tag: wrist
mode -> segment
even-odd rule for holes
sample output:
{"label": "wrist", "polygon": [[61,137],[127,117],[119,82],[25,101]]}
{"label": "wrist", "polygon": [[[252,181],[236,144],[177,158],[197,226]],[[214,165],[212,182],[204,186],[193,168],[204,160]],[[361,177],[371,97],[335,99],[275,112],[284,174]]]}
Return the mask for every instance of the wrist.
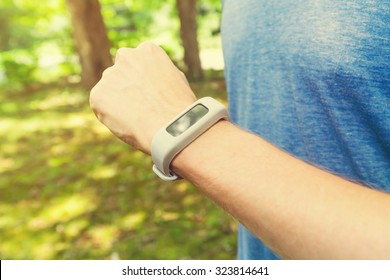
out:
{"label": "wrist", "polygon": [[153,166],[153,170],[161,179],[169,181],[181,178],[171,170],[171,163],[174,157],[181,151],[204,133],[211,127],[215,125],[220,119],[230,119],[226,107],[214,99],[209,97],[205,97],[198,100],[163,127],[157,131],[153,138],[151,152],[154,165]]}
{"label": "wrist", "polygon": [[211,127],[189,145],[186,147],[172,160],[171,165],[172,170],[181,177],[194,181],[196,177],[198,177],[202,171],[200,167],[204,165],[204,161],[208,159],[208,157],[212,157],[212,153],[217,152],[216,149],[220,149],[225,150],[224,144],[230,145],[226,141],[226,137],[232,130],[236,128],[232,123],[227,120],[222,119]]}

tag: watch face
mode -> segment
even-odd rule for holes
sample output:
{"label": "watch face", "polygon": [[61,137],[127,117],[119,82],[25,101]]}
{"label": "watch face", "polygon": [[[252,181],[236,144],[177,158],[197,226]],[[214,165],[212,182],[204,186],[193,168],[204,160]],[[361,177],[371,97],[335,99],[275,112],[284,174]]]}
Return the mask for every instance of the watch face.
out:
{"label": "watch face", "polygon": [[200,104],[198,104],[195,106],[178,119],[170,125],[166,129],[169,134],[173,136],[178,136],[188,129],[194,124],[199,121],[202,117],[206,115],[209,110],[204,106]]}

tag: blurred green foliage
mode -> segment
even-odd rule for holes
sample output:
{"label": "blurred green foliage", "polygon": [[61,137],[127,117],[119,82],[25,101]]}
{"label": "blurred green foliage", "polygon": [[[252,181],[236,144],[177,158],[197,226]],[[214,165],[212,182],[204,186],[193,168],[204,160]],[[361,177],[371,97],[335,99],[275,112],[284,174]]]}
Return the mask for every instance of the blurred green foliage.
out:
{"label": "blurred green foliage", "polygon": [[[106,128],[98,122],[88,106],[88,93],[77,86],[79,66],[74,49],[69,20],[64,1],[52,0],[37,1],[31,0],[1,0],[0,5],[0,135],[1,143],[0,166],[0,259],[231,259],[235,258],[236,225],[233,219],[202,195],[189,182],[168,183],[158,180],[151,170],[150,158],[124,144],[111,135]],[[112,45],[112,54],[118,47],[133,46],[144,40],[151,39],[161,44],[179,65],[182,53],[178,33],[179,24],[174,7],[174,0],[163,1],[101,0],[102,11]],[[219,0],[199,1],[199,33],[201,46],[208,49],[217,48],[219,43],[218,33],[220,5]],[[205,82],[190,84],[199,96],[213,96],[226,103],[223,73],[210,72]]]}
{"label": "blurred green foliage", "polygon": [[[108,259],[112,258],[131,259],[231,259],[235,257],[235,221],[201,194],[189,182],[167,183],[157,179],[152,171],[150,158],[132,149],[112,136],[95,118],[88,105],[87,93],[77,88],[56,88],[28,94],[20,93],[9,98],[5,95],[0,96],[1,112],[0,130],[2,151],[0,162],[0,259]],[[213,79],[205,83],[191,84],[199,96],[211,94],[226,103],[224,83],[222,79]]]}
{"label": "blurred green foliage", "polygon": [[[69,15],[66,9],[65,1],[51,0],[43,0],[38,2],[33,0],[1,0],[0,5],[0,88],[16,90],[36,84],[54,82],[60,79],[72,82],[77,81],[80,68],[75,50],[70,23]],[[142,41],[152,39],[163,47],[179,65],[183,53],[178,35],[179,25],[175,7],[175,0],[160,1],[156,0],[139,1],[133,0],[100,0],[101,10],[112,46],[112,55],[120,47],[134,47]],[[220,2],[215,0],[199,1],[199,28],[200,42],[205,48],[219,44],[218,32],[219,28]]]}

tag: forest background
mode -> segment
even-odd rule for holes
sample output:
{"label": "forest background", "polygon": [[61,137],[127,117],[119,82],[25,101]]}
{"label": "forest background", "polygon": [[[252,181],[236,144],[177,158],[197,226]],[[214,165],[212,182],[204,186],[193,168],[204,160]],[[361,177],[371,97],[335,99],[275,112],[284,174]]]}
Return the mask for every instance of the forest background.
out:
{"label": "forest background", "polygon": [[137,0],[1,0],[0,5],[0,259],[234,259],[236,254],[236,222],[187,182],[167,183],[157,179],[151,169],[151,159],[118,140],[96,119],[88,104],[89,89],[96,83],[104,69],[112,64],[113,57],[118,47],[136,47],[141,41],[150,40],[162,46],[179,68],[185,72],[195,93],[199,96],[213,96],[226,104],[226,93],[223,75],[223,62],[220,43],[221,0]]}

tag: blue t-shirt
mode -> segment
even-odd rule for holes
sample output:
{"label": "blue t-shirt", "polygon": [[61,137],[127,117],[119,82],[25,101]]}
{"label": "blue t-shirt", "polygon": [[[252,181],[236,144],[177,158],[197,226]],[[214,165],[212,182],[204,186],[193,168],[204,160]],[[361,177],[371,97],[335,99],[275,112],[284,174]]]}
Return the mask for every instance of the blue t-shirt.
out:
{"label": "blue t-shirt", "polygon": [[[258,135],[299,158],[344,177],[368,186],[390,192],[390,7],[389,0],[350,1],[342,0],[282,0],[276,1],[254,0],[225,0],[223,4],[222,35],[225,64],[225,75],[228,89],[229,107],[233,122]],[[278,257],[244,228],[239,227],[239,259],[273,259]]]}

